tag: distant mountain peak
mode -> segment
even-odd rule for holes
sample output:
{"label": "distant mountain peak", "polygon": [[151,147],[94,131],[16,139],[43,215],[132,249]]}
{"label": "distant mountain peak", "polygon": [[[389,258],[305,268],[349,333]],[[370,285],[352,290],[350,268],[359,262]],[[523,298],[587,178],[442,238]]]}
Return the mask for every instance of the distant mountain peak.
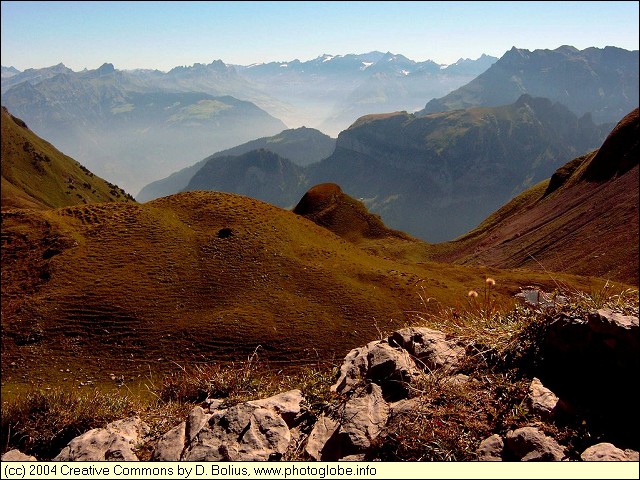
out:
{"label": "distant mountain peak", "polygon": [[340,58],[343,56],[339,55],[333,55],[324,53],[316,59],[324,63],[332,60],[335,58]]}
{"label": "distant mountain peak", "polygon": [[97,73],[101,75],[108,74],[115,72],[115,68],[113,64],[111,63],[105,63],[97,69]]}
{"label": "distant mountain peak", "polygon": [[610,50],[592,47],[581,50],[569,45],[564,45],[554,49],[539,49],[532,51],[513,47],[496,62],[466,85],[452,91],[443,97],[431,99],[419,114],[424,114],[482,106],[498,106],[515,102],[522,93],[528,93],[536,97],[546,97],[567,107],[579,117],[591,111],[595,123],[613,123],[638,104],[638,53],[622,49]]}
{"label": "distant mountain peak", "polygon": [[570,45],[562,45],[556,49],[556,51],[561,52],[569,52],[573,53],[578,52],[580,51],[575,47]]}

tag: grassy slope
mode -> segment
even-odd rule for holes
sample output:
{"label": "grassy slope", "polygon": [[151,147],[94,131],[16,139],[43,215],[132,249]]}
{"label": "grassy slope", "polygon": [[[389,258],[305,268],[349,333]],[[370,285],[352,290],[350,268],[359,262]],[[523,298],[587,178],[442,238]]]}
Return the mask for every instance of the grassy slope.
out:
{"label": "grassy slope", "polygon": [[2,208],[54,208],[86,203],[107,202],[127,202],[134,201],[123,190],[94,175],[76,161],[62,153],[28,129],[24,122],[11,116],[3,106],[1,114],[2,118],[1,148],[2,154]]}
{"label": "grassy slope", "polygon": [[638,285],[639,189],[638,156],[638,109],[619,123],[599,150],[573,160],[558,170],[552,179],[540,183],[517,197],[489,217],[475,229],[460,239],[436,246],[433,259],[470,265],[479,264],[497,266],[504,268],[526,268],[568,272],[580,275],[594,275],[633,285]]}
{"label": "grassy slope", "polygon": [[[88,380],[108,383],[111,372],[134,376],[176,369],[174,362],[226,361],[244,359],[258,347],[262,358],[296,364],[341,358],[352,348],[406,324],[409,312],[434,310],[443,305],[463,305],[468,290],[481,287],[486,274],[498,280],[497,295],[510,298],[522,285],[536,283],[552,289],[555,281],[545,274],[409,261],[379,257],[293,213],[243,196],[210,192],[191,192],[167,197],[145,204],[95,204],[44,211],[13,211],[3,216],[2,276],[3,381],[11,385],[26,379],[33,382]],[[589,290],[603,284],[598,279],[558,276],[578,288]],[[220,238],[221,229],[231,229],[231,236]],[[433,299],[423,305],[420,296]]]}

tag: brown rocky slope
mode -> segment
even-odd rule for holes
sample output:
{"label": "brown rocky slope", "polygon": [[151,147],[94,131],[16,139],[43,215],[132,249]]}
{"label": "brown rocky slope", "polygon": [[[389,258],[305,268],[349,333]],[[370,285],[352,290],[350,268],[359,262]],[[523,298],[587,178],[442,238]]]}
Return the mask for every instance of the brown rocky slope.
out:
{"label": "brown rocky slope", "polygon": [[611,132],[600,149],[571,161],[559,169],[550,179],[539,184],[520,195],[489,217],[473,231],[455,241],[441,246],[444,252],[435,256],[436,260],[468,265],[487,265],[505,268],[525,268],[568,272],[580,275],[593,275],[634,285],[638,285],[639,191],[639,124],[638,108],[623,118]]}

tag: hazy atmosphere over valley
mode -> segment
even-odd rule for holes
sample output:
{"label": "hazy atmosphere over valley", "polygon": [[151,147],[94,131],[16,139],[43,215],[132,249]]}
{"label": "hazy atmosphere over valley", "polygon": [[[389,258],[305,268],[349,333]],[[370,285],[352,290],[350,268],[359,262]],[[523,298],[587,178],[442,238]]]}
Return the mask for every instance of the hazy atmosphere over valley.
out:
{"label": "hazy atmosphere over valley", "polygon": [[261,461],[285,461],[272,478],[283,478],[342,459],[351,470],[327,471],[342,478],[384,478],[400,460],[405,478],[422,478],[416,461],[460,464],[459,476],[473,475],[469,461],[501,470],[514,461],[596,461],[624,479],[638,472],[638,410],[621,407],[637,403],[639,246],[639,10],[637,2],[57,2],[1,1],[2,206],[2,461],[142,461],[129,478],[153,478],[178,473],[177,462],[234,462],[224,471],[232,476],[262,476]]}

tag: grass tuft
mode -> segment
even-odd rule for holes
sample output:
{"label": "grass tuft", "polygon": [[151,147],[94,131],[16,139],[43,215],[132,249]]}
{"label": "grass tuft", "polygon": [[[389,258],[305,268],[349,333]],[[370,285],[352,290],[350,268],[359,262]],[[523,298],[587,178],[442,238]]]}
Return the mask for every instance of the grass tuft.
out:
{"label": "grass tuft", "polygon": [[0,434],[6,450],[16,448],[39,459],[49,459],[54,457],[70,440],[93,428],[103,427],[109,422],[131,416],[136,410],[136,403],[130,397],[114,394],[109,395],[96,391],[82,395],[59,388],[48,390],[32,390],[23,397],[2,404],[2,414]]}

